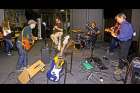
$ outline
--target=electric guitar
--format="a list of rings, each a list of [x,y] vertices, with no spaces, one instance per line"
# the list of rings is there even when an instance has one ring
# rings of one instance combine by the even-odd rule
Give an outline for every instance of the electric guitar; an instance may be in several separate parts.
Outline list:
[[[0,39],[3,38],[3,34],[4,33],[0,32]]]
[[[57,62],[54,60],[51,61],[51,67],[49,71],[47,73],[47,78],[52,81],[56,81],[55,82],[59,81],[60,77],[60,73],[62,73],[62,65],[64,64],[64,60],[62,58],[61,62],[58,62],[62,64],[60,66],[59,64],[59,68],[56,64]],[[61,60],[59,59],[58,59],[59,61]],[[58,57],[57,55],[56,57]]]
[[[64,59],[62,58],[63,52],[67,44],[70,37],[69,36],[65,36],[67,37],[63,37],[65,38],[63,42],[63,47],[61,49],[60,54],[55,56],[53,60],[51,62],[51,67],[49,71],[47,73],[47,78],[52,81],[56,82],[59,81],[60,77],[60,73],[63,71],[62,67],[64,63]]]

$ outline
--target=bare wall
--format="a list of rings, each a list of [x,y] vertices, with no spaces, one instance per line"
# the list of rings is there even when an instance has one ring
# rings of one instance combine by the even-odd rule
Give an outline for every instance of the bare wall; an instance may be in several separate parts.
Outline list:
[[[89,21],[95,20],[97,24],[97,25],[101,31],[102,33],[101,37],[99,38],[102,39],[103,38],[103,34],[104,22],[103,9],[71,9],[70,12],[70,16],[71,28],[73,28],[77,27],[82,29],[82,31],[86,31],[85,26],[87,22],[88,24],[88,20]]]

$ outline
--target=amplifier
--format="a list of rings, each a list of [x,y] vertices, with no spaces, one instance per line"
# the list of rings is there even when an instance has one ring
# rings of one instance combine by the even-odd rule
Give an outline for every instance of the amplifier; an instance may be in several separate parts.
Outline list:
[[[140,84],[140,58],[138,57],[137,57],[133,59],[132,62],[132,69],[133,67],[132,74],[131,83],[134,84]]]

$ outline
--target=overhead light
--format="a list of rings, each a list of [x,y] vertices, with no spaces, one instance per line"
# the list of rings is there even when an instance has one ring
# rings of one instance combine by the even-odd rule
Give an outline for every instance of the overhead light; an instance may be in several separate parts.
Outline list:
[[[59,10],[62,12],[64,12],[64,9]]]

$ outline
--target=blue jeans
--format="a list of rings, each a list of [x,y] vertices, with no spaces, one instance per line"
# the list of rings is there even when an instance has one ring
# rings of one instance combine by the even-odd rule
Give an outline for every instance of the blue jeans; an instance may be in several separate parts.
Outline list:
[[[25,50],[23,49],[22,45],[23,44],[19,41],[16,42],[16,48],[17,46],[19,56],[18,61],[16,68],[19,69],[23,67],[26,67],[27,65],[27,54]]]
[[[116,38],[112,38],[109,51],[112,52],[114,52],[114,49],[117,48],[118,44],[118,39]]]
[[[13,46],[12,41],[9,39],[5,39],[5,45],[6,53],[9,53],[11,50]]]

